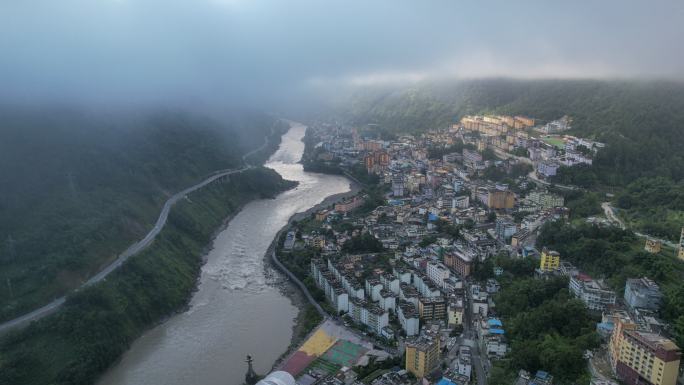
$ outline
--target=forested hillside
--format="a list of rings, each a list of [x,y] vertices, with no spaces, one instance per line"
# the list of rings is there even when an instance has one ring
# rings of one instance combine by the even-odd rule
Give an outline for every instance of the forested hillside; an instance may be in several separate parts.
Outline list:
[[[447,126],[467,114],[482,113],[497,113],[526,115],[544,121],[555,119],[567,114],[573,117],[573,133],[606,142],[609,146],[598,154],[594,167],[582,178],[613,186],[623,186],[641,177],[665,176],[677,182],[684,180],[684,134],[684,84],[672,82],[570,80],[529,80],[488,79],[420,85],[405,89],[367,89],[359,92],[338,110],[349,122],[359,125],[375,123],[385,130],[416,132]]]
[[[139,239],[151,228],[168,196],[198,181],[214,170],[239,167],[242,154],[260,145],[273,126],[281,124],[270,117],[258,114],[236,114],[221,121],[181,112],[141,112],[130,114],[96,114],[64,109],[9,109],[0,109],[0,320],[5,320],[34,308],[80,284],[134,241]]]
[[[190,199],[182,201],[172,209],[168,223],[151,246],[129,260],[105,280],[70,295],[65,304],[58,312],[31,324],[26,328],[12,331],[0,337],[0,384],[49,384],[78,385],[93,384],[99,375],[117,360],[143,331],[176,311],[187,302],[195,287],[202,262],[201,255],[215,232],[229,215],[233,214],[244,204],[254,199],[272,197],[283,190],[293,187],[294,182],[285,181],[273,169],[255,168],[245,172],[233,175],[228,183],[214,183],[191,194]]]

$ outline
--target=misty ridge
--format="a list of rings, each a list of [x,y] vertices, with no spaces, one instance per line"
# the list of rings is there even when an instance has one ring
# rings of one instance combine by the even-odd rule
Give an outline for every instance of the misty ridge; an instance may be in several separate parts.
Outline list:
[[[70,293],[116,258],[124,248],[148,234],[168,198],[219,170],[250,169],[233,183],[211,187],[197,198],[199,209],[185,205],[171,216],[172,227],[155,248],[107,285],[69,296],[68,309],[0,340],[0,383],[90,384],[115,363],[141,333],[186,305],[201,265],[198,256],[222,221],[249,200],[272,196],[294,185],[261,165],[280,143],[280,137],[289,127],[285,119],[367,129],[373,138],[388,139],[446,129],[468,114],[524,115],[546,123],[570,114],[573,118],[573,134],[608,144],[589,167],[579,167],[557,177],[559,182],[616,194],[621,209],[639,214],[638,230],[677,242],[684,197],[684,39],[684,3],[678,0],[589,2],[493,1],[485,4],[448,1],[195,0],[100,0],[28,1],[0,0],[0,325]],[[598,192],[578,197],[572,209],[594,216],[601,209]],[[150,288],[140,301],[127,301],[136,291]],[[242,157],[263,145],[248,166]],[[384,201],[383,191],[373,189],[378,205]],[[671,318],[679,317],[684,331],[682,311],[671,311]]]

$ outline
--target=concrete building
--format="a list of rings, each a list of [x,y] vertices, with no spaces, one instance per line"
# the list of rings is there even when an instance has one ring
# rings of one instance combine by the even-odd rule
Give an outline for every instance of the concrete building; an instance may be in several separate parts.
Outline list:
[[[645,277],[641,278],[635,279],[627,279],[625,286],[624,297],[625,302],[629,308],[633,309],[637,308],[641,308],[655,311],[659,311],[663,296],[657,283],[650,279]]]
[[[451,277],[451,273],[449,269],[442,263],[435,261],[428,261],[426,268],[426,273],[429,279],[436,285],[440,288],[445,289],[445,285],[447,284],[447,280]]]
[[[539,162],[537,165],[537,173],[545,178],[551,177],[556,175],[557,171],[560,166],[558,163],[549,161],[545,161],[543,162]]]
[[[419,304],[418,308],[420,319],[424,321],[437,320],[443,320],[446,316],[446,307],[447,307],[445,298],[440,296],[441,297],[423,297],[419,298]]]
[[[488,208],[493,209],[512,209],[515,204],[515,195],[512,191],[506,190],[490,189],[488,191],[487,198],[486,202],[483,202]]]
[[[540,270],[543,272],[550,272],[559,271],[560,267],[561,260],[560,255],[557,251],[547,250],[545,247],[542,251],[540,262]]]
[[[416,308],[412,303],[406,302],[400,302],[397,307],[397,315],[400,323],[407,337],[418,335],[419,333],[419,317]]]
[[[354,321],[366,326],[374,333],[380,336],[383,328],[389,325],[389,317],[388,312],[373,304],[370,304],[365,301],[354,298],[349,303],[349,314]]]
[[[440,340],[438,335],[429,334],[406,341],[406,352],[405,369],[413,374],[419,379],[425,377],[438,366],[440,359]]]
[[[570,278],[569,287],[570,290],[577,298],[581,299],[590,310],[601,311],[605,310],[606,306],[615,304],[616,300],[616,296],[615,292],[607,288],[604,282],[600,280],[595,280],[584,274],[581,273]]]
[[[380,291],[384,289],[383,285],[378,278],[370,278],[365,280],[365,291],[367,296],[374,302],[380,301]]]
[[[538,191],[533,191],[528,194],[526,199],[530,202],[544,209],[548,209],[556,207],[564,207],[564,198],[559,195],[546,192]]]
[[[464,314],[464,302],[463,297],[457,296],[453,296],[448,298],[447,303],[447,327],[453,327],[463,324]]]
[[[505,242],[514,235],[517,231],[517,225],[512,221],[500,218],[496,220],[495,230],[496,238],[504,242]]]
[[[635,330],[623,330],[616,367],[616,373],[619,379],[628,385],[641,385],[645,384],[660,385],[676,385],[680,361],[681,351],[672,341],[657,334],[643,332]]]
[[[452,269],[462,277],[467,277],[471,274],[472,266],[472,258],[462,253],[458,252],[454,250],[444,255],[444,264]]]

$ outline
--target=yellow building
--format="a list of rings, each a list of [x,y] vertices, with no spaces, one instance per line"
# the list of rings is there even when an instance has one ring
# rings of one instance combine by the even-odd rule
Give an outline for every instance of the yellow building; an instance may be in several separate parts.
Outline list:
[[[624,337],[624,331],[631,330],[636,330],[637,326],[626,312],[616,310],[611,316],[614,327],[610,339],[608,347],[611,366],[614,372],[615,371],[620,357],[620,352]]]
[[[420,337],[411,341],[407,341],[406,346],[406,350],[405,369],[413,374],[418,378],[422,378],[428,375],[434,369],[438,366],[440,359],[440,341],[438,335]]]
[[[678,347],[670,340],[657,334],[631,330],[623,330],[616,368],[616,374],[627,385],[651,384],[656,385],[676,385],[681,353]]]
[[[512,191],[508,191],[496,190],[493,189],[488,192],[487,201],[486,201],[488,208],[493,209],[512,209],[515,203],[515,195]]]
[[[548,272],[559,270],[560,266],[560,256],[558,252],[554,251],[550,251],[544,248],[541,255],[540,268],[541,271]]]

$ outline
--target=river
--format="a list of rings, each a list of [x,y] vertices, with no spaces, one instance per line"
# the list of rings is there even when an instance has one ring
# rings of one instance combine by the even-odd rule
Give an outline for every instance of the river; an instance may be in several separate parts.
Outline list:
[[[255,360],[255,370],[265,375],[279,356],[287,350],[292,337],[292,329],[299,309],[274,285],[276,272],[264,264],[264,255],[276,234],[292,215],[309,209],[332,195],[349,191],[349,181],[344,177],[304,172],[302,166],[298,163],[304,151],[303,137],[306,127],[295,123],[283,137],[281,145],[266,164],[286,179],[300,182],[296,188],[278,195],[275,199],[254,201],[246,205],[215,238],[202,270],[198,289],[191,300],[187,311],[174,316],[141,336],[124,355],[119,363],[109,370],[97,384],[102,385],[242,385],[246,371],[245,354],[251,354]]]

